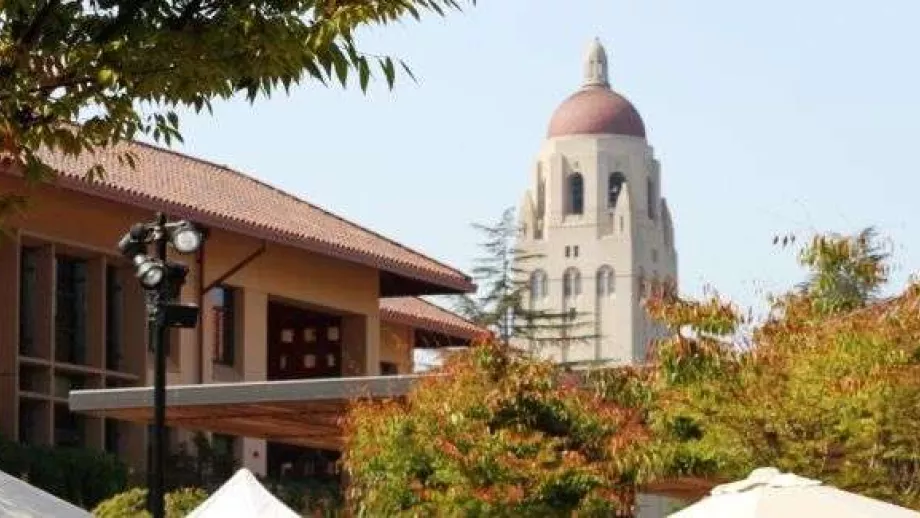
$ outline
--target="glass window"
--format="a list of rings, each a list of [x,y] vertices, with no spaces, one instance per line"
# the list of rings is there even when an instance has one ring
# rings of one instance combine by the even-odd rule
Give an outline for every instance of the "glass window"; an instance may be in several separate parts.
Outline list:
[[[215,320],[216,333],[215,340],[215,361],[222,364],[231,365],[235,364],[236,326],[235,312],[237,293],[235,288],[225,285],[214,288],[212,297]]]
[[[564,297],[571,297],[578,296],[581,292],[581,283],[580,274],[577,269],[571,268],[567,269],[563,277],[563,287]]]
[[[582,175],[579,173],[574,173],[568,177],[569,201],[569,214],[583,214],[584,210],[584,184]]]
[[[116,370],[120,368],[123,351],[122,345],[123,331],[123,318],[124,296],[122,282],[119,269],[113,266],[107,266],[106,276],[106,365],[108,369]]]
[[[21,251],[20,266],[20,307],[19,330],[19,342],[20,352],[25,355],[35,355],[36,296],[37,280],[37,252],[36,248],[23,247]]]
[[[598,296],[605,296],[612,295],[614,292],[615,284],[614,273],[611,267],[605,265],[598,270],[596,280],[596,288]]]
[[[58,361],[80,364],[86,362],[86,334],[87,314],[86,307],[87,285],[87,266],[85,261],[64,256],[57,256],[56,261],[56,293],[55,316],[55,356]]]
[[[540,299],[546,296],[547,292],[546,274],[541,270],[537,270],[531,274],[531,284],[530,288],[531,292],[531,297],[534,299]]]
[[[608,174],[607,197],[607,205],[609,209],[615,208],[624,183],[625,183],[625,178],[622,173],[618,172]]]

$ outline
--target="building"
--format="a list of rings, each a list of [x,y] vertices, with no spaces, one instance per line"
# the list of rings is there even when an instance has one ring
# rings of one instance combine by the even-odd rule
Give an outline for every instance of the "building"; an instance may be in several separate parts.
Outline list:
[[[340,380],[354,377],[411,374],[413,348],[465,345],[482,330],[457,316],[416,298],[423,295],[462,293],[475,289],[467,275],[297,198],[231,169],[137,142],[96,155],[108,171],[104,180],[88,181],[82,176],[96,160],[86,154],[78,159],[48,158],[61,173],[55,183],[29,187],[13,169],[0,170],[0,193],[28,193],[32,203],[28,210],[5,222],[7,234],[0,238],[0,301],[0,339],[0,411],[4,416],[0,428],[4,436],[28,443],[82,446],[113,452],[143,472],[146,457],[148,413],[115,414],[70,411],[68,398],[70,391],[151,386],[153,359],[147,348],[144,296],[130,263],[117,252],[116,244],[133,223],[151,221],[156,210],[192,221],[209,234],[197,255],[170,257],[190,267],[181,298],[202,307],[198,328],[172,330],[168,336],[168,384],[172,387],[212,387],[231,395],[230,387],[283,380]],[[333,424],[343,407],[325,407],[296,440],[272,427],[272,416],[214,404],[196,415],[172,407],[167,415],[172,445],[189,437],[186,430],[216,431],[248,468],[264,475],[294,469],[307,451],[337,449],[341,431]],[[116,156],[126,150],[135,153],[137,170],[122,166]]]
[[[609,86],[607,54],[598,40],[592,41],[585,58],[583,84],[556,109],[531,173],[532,182],[520,205],[521,232],[517,246],[527,255],[537,256],[520,266],[529,276],[529,302],[532,309],[572,317],[571,335],[582,339],[565,340],[561,346],[542,347],[537,339],[521,345],[535,349],[542,355],[564,363],[598,362],[633,363],[644,361],[648,340],[660,332],[641,306],[642,300],[656,281],[677,281],[677,260],[671,216],[662,192],[661,167],[648,141],[643,120],[633,105]]]

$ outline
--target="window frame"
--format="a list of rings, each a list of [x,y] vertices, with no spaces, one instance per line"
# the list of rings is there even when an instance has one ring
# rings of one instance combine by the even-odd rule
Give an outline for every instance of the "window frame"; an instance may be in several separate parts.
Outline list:
[[[578,172],[572,172],[567,179],[567,200],[568,198],[567,211],[567,215],[583,215],[585,207],[584,184],[584,178],[582,174]]]
[[[237,287],[225,284],[221,284],[215,287],[211,295],[211,307],[214,318],[214,340],[213,363],[232,367],[236,365],[237,357],[237,314],[239,291]]]
[[[626,183],[625,175],[618,171],[609,173],[607,177],[607,206],[608,210],[612,210],[616,208],[619,198]],[[616,183],[618,187],[615,193],[613,191],[613,187]]]

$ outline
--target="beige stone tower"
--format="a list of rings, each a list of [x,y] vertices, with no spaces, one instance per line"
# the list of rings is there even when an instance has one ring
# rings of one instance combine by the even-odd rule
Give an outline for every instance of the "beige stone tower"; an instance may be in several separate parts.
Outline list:
[[[543,347],[538,354],[565,363],[603,362],[636,363],[645,359],[648,341],[661,331],[647,317],[641,303],[653,280],[677,280],[677,260],[671,216],[662,194],[661,168],[647,139],[643,120],[632,104],[610,87],[607,53],[596,38],[590,45],[585,59],[582,85],[557,108],[550,121],[548,132],[531,171],[532,183],[520,205],[521,232],[518,247],[539,257],[522,264],[530,283],[530,306],[555,312],[575,312],[582,324],[574,333],[592,338],[571,342],[565,347]],[[536,344],[519,344],[534,349]]]

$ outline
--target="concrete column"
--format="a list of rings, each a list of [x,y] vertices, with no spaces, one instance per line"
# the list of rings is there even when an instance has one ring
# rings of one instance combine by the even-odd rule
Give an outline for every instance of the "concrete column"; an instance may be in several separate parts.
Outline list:
[[[237,317],[241,323],[239,328],[237,348],[237,361],[241,361],[242,376],[245,381],[260,381],[267,380],[268,294],[248,288],[239,290],[238,311]],[[257,475],[264,476],[267,472],[267,444],[265,440],[248,438],[242,438],[241,453],[242,465]]]
[[[268,301],[268,294],[247,288],[239,291],[241,302],[238,307],[238,318],[243,322],[238,337],[242,338],[237,345],[237,356],[242,358],[242,367],[243,379],[247,381],[261,381],[267,379]]]
[[[374,376],[379,375],[380,351],[380,324],[378,315],[352,315],[343,317],[342,350],[343,376]]]

